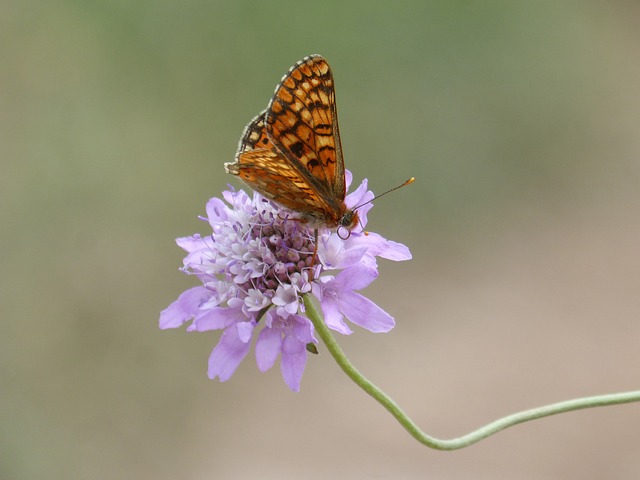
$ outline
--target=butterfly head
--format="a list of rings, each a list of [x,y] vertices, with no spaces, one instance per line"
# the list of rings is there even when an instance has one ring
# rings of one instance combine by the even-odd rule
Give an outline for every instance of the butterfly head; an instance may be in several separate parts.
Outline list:
[[[357,212],[353,209],[346,211],[339,220],[337,229],[336,233],[343,241],[349,238],[351,234],[351,230],[359,223],[359,217]]]

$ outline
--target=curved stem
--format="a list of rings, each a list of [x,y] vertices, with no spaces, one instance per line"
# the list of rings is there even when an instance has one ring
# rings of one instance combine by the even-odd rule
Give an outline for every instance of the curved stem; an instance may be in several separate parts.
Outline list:
[[[419,442],[431,448],[441,450],[454,450],[466,447],[509,427],[528,421],[575,410],[640,401],[640,391],[634,391],[580,398],[557,403],[527,410],[504,417],[488,424],[472,432],[457,438],[445,440],[434,438],[424,433],[402,410],[395,402],[359,372],[349,361],[337,343],[307,294],[303,297],[307,315],[314,325],[316,332],[325,344],[327,348],[340,367],[355,383],[376,400],[395,417],[402,426]]]

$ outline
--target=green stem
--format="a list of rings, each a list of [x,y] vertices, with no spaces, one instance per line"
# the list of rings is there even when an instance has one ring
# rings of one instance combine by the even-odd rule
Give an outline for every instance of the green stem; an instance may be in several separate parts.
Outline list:
[[[443,440],[432,437],[424,433],[402,410],[395,402],[361,374],[349,361],[337,343],[307,294],[303,297],[307,315],[314,325],[315,331],[325,344],[327,348],[340,367],[353,381],[391,413],[404,428],[419,442],[434,449],[443,450],[454,450],[466,447],[509,427],[528,421],[575,410],[640,401],[640,391],[635,391],[580,398],[531,409],[507,416],[490,423],[470,433],[454,439]]]

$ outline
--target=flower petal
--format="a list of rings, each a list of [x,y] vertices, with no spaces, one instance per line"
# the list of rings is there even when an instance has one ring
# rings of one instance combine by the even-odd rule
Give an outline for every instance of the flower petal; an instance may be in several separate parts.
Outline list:
[[[281,372],[284,380],[292,391],[297,392],[300,390],[300,383],[306,364],[307,359],[306,344],[299,341],[290,335],[284,338],[282,346]]]
[[[256,360],[257,365],[260,371],[265,372],[273,366],[281,350],[282,342],[282,338],[281,331],[278,329],[266,327],[263,328],[258,337],[255,348]]]
[[[208,220],[211,226],[214,227],[218,224],[227,220],[228,218],[228,208],[223,201],[218,198],[214,197],[209,200],[206,205],[206,209]]]
[[[333,282],[330,285],[338,291],[338,295],[342,295],[342,292],[347,291],[360,290],[365,288],[377,278],[378,274],[377,270],[370,268],[358,265],[343,270],[337,274]]]
[[[374,333],[382,333],[390,331],[395,325],[394,319],[387,313],[370,300],[360,294],[353,292],[343,292],[339,300],[339,307],[342,313],[352,322]]]
[[[366,254],[369,248],[365,245],[359,245],[353,242],[348,244],[335,233],[333,233],[327,237],[321,239],[318,254],[320,260],[323,266],[328,270],[346,268],[359,262],[362,257]]]
[[[207,300],[213,293],[203,286],[197,286],[185,291],[166,309],[161,312],[159,322],[160,329],[175,328],[181,326],[183,323],[195,317],[198,313],[198,309],[199,305]]]
[[[294,334],[297,339],[305,345],[309,343],[318,343],[318,342],[313,333],[314,329],[313,325],[311,321],[305,317],[299,315],[295,315],[289,318],[295,321],[293,329]]]
[[[209,358],[208,365],[208,375],[210,379],[215,379],[217,376],[221,382],[228,380],[233,374],[250,349],[250,342],[243,342],[238,335],[238,330],[235,325],[232,325],[225,329],[218,344],[213,350]]]
[[[358,187],[352,192],[345,196],[345,205],[349,208],[353,208],[374,198],[373,193],[367,190],[368,188],[368,180],[364,179]]]
[[[337,300],[332,296],[324,296],[323,292],[319,285],[314,285],[312,292],[319,300],[321,309],[323,313],[325,324],[330,328],[337,331],[342,334],[347,335],[351,334],[352,330],[344,323],[342,314],[340,311]]]
[[[347,189],[349,188],[352,182],[353,176],[349,169],[345,169],[345,184]]]
[[[206,247],[203,238],[198,234],[194,234],[196,235],[185,237],[181,237],[176,239],[176,244],[189,253],[201,250]]]
[[[408,248],[404,245],[400,243],[388,240],[381,236],[375,233],[369,232],[368,235],[363,235],[358,238],[358,242],[367,245],[369,254],[395,261],[411,260],[412,256]]]
[[[193,329],[200,332],[225,328],[237,322],[243,322],[247,320],[247,318],[240,308],[218,307],[214,307],[201,314],[193,323]]]
[[[354,208],[360,206],[357,210],[359,219],[359,225],[354,230],[355,232],[359,232],[363,229],[360,227],[366,227],[368,211],[373,207],[373,203],[367,203],[374,199],[374,193],[368,190],[368,182],[365,178],[356,190],[345,197],[345,203],[348,208]]]
[[[242,321],[237,323],[238,337],[242,342],[247,343],[250,341],[255,327],[255,323],[250,321]]]

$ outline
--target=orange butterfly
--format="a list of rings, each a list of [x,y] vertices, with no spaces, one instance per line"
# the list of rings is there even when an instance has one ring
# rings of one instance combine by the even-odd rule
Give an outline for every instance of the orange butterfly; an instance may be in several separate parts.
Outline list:
[[[348,234],[358,223],[358,213],[346,207],[345,202],[346,189],[344,164],[339,133],[333,77],[330,66],[321,55],[311,55],[296,63],[281,80],[267,108],[249,123],[244,130],[234,162],[224,164],[228,173],[238,176],[254,190],[266,197],[298,213],[314,227],[345,228]]]

